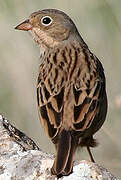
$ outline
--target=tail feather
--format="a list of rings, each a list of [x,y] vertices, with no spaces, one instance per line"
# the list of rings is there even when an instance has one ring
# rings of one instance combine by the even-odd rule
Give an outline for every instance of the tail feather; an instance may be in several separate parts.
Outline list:
[[[56,156],[52,169],[52,174],[57,175],[67,175],[71,173],[72,172],[73,158],[74,153],[76,148],[76,144],[70,132],[71,131],[62,130],[62,132],[60,134],[58,142],[56,149],[57,153]]]
[[[63,172],[63,175],[67,175],[71,173],[73,168],[73,160],[74,154],[76,150],[77,146],[77,142],[75,138],[72,136],[71,137],[71,145],[70,152],[66,166]]]

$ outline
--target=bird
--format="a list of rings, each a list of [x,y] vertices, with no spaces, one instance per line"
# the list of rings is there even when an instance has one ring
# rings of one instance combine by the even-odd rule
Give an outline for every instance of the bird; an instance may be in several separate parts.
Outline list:
[[[44,9],[33,13],[24,21],[14,28],[18,30],[29,31],[31,34],[33,39],[40,48],[40,61],[37,82],[37,104],[39,117],[46,134],[51,140],[55,146],[56,152],[55,160],[51,169],[51,174],[58,177],[67,176],[73,172],[74,154],[78,147],[86,147],[89,153],[92,162],[96,162],[95,161],[91,152],[90,147],[94,147],[98,144],[93,136],[102,126],[106,118],[108,104],[107,100],[106,85],[106,80],[102,64],[99,60],[90,50],[77,29],[77,28],[72,19],[64,12],[56,9]]]

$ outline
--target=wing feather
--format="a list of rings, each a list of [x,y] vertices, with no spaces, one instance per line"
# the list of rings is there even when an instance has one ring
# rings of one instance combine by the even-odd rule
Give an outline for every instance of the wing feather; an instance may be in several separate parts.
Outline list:
[[[42,77],[42,72],[40,76],[40,73],[38,77],[39,78],[37,88],[37,98],[38,106],[39,110],[40,120],[48,136],[53,140],[56,136],[58,134],[62,121],[63,109],[64,91],[64,87],[62,86],[56,86],[59,85],[60,81],[60,76],[59,79],[59,83],[56,83],[49,80],[51,79],[49,75],[48,76],[44,81]],[[54,81],[56,80],[57,82],[58,75],[57,71],[56,74],[52,73],[51,72],[52,77],[54,74]]]
[[[73,125],[76,131],[83,131],[89,128],[93,122],[93,120],[98,112],[99,112],[100,103],[102,98],[105,93],[105,79],[102,66],[98,60],[97,58],[98,68],[98,72],[97,76],[95,72],[92,73],[94,73],[93,77],[94,77],[90,82],[91,86],[92,85],[91,89],[90,87],[86,89],[85,90],[81,89],[81,87],[77,89],[76,87],[76,83],[73,89],[73,93],[75,98],[74,111],[74,120]]]

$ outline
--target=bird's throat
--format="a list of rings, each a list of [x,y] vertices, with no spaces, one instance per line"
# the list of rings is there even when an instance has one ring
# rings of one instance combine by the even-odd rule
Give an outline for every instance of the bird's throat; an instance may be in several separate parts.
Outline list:
[[[41,44],[47,48],[52,48],[58,45],[60,43],[56,41],[52,38],[53,37],[48,36],[46,32],[43,31],[38,28],[33,28],[31,32],[33,38],[36,43],[40,46]]]

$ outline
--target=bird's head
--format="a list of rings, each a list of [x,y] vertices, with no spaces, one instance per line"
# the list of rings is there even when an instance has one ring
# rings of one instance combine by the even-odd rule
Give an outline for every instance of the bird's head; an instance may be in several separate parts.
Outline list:
[[[72,20],[66,14],[61,11],[53,9],[47,9],[39,11],[38,11],[31,14],[29,18],[14,28],[19,30],[30,31],[32,34],[33,38],[39,45],[42,44],[43,44],[48,47],[53,47],[64,41],[68,40],[74,34],[79,34],[74,32],[77,32],[77,30]]]

